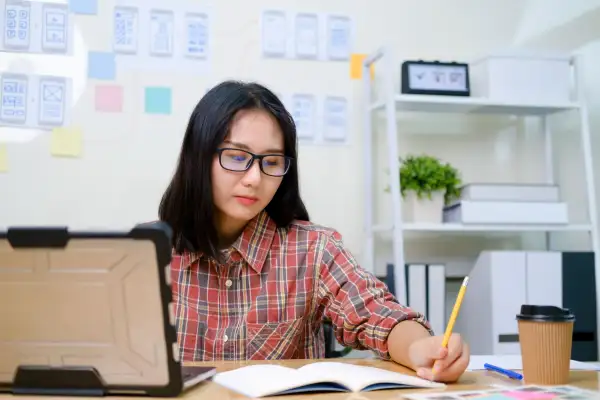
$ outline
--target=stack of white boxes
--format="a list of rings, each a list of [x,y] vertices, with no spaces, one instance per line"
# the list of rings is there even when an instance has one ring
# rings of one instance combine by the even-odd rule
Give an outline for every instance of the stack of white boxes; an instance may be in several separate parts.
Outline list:
[[[463,187],[460,200],[444,208],[444,223],[473,224],[525,224],[529,225],[568,224],[568,208],[566,203],[560,201],[559,187],[555,185],[541,184],[497,184],[473,183]]]
[[[560,252],[489,251],[483,251],[479,256],[471,273],[468,287],[461,308],[456,330],[462,334],[469,344],[472,354],[487,355],[499,355],[520,354],[520,348],[516,316],[520,311],[521,304],[529,304],[562,306],[563,299],[562,264],[562,256]]]

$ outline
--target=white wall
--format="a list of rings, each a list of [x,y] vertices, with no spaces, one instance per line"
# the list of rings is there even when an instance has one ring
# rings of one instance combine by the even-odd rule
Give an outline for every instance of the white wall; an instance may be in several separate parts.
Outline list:
[[[521,18],[520,26],[515,35],[515,44],[521,44],[535,38],[581,17],[600,7],[600,1],[596,0],[571,0],[567,1],[557,0],[531,0],[527,2]]]
[[[202,2],[211,13],[212,37],[210,70],[196,76],[175,70],[133,71],[118,67],[117,82],[125,87],[125,101],[123,114],[97,114],[93,107],[95,82],[85,79],[85,50],[107,51],[111,49],[111,11],[115,1],[101,0],[98,17],[78,16],[76,20],[80,44],[74,67],[66,66],[63,59],[1,55],[0,67],[38,72],[70,71],[82,93],[73,110],[74,124],[82,127],[85,135],[84,156],[80,159],[59,159],[49,156],[49,136],[43,133],[28,143],[8,143],[10,172],[0,175],[0,227],[21,224],[65,224],[78,228],[124,228],[136,223],[156,218],[158,201],[173,170],[185,126],[192,108],[209,85],[227,78],[258,80],[284,95],[305,90],[320,96],[328,94],[347,96],[351,101],[351,144],[340,147],[300,146],[302,192],[314,221],[337,228],[345,236],[347,244],[360,260],[363,252],[363,183],[361,137],[363,121],[361,82],[348,79],[348,64],[342,63],[287,61],[266,61],[260,58],[259,12],[265,8],[282,8],[292,11],[333,12],[352,16],[356,25],[355,52],[371,52],[384,43],[394,48],[398,60],[408,58],[450,60],[470,60],[477,56],[511,47],[528,2],[521,0],[504,0],[500,8],[494,0],[430,0],[426,2],[373,0],[369,2],[336,0],[321,1],[257,0],[252,2],[228,0]],[[424,119],[401,119],[401,131],[407,134],[401,142],[401,153],[425,151],[457,164],[467,181],[535,181],[543,175],[539,134],[525,132],[523,121],[494,118],[469,119],[429,116]],[[458,240],[441,238],[437,240],[419,240],[409,246],[408,258],[454,256],[457,260],[474,257],[482,246],[519,245],[521,238]],[[147,85],[172,86],[174,112],[170,117],[143,114],[143,88]],[[379,202],[380,218],[385,218],[384,164],[378,170],[382,192]],[[383,268],[390,250],[384,243],[379,246],[380,258],[376,269]],[[185,6],[185,0],[172,0],[172,6]]]

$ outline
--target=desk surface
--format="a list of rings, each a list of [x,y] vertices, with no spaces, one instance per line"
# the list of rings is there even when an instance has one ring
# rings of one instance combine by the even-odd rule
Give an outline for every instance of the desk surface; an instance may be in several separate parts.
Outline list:
[[[282,396],[280,400],[372,400],[401,400],[404,393],[423,391],[424,389],[398,389],[356,393],[330,393]],[[448,385],[439,391],[449,390],[458,391],[478,389],[491,389],[491,384],[511,385],[520,386],[521,384],[516,381],[501,377],[496,374],[483,371],[474,371],[465,373],[457,383]],[[182,397],[188,399],[209,400],[207,399],[235,400],[247,398],[220,386],[212,382],[207,382],[190,391]],[[570,385],[593,390],[600,390],[600,373],[592,371],[571,371]],[[343,359],[322,361],[329,361],[346,362],[359,365],[372,366],[406,374],[415,375],[413,371],[392,362],[370,359]],[[262,362],[220,362],[218,363],[197,363],[191,365],[213,365],[217,367],[218,373],[247,365],[257,364]],[[276,362],[270,362],[294,368],[300,367],[312,361],[310,360],[287,360]],[[432,389],[425,389],[430,392]]]
[[[282,400],[372,400],[401,400],[403,395],[412,392],[424,391],[424,389],[398,389],[356,393],[333,393],[294,395],[278,397]],[[449,385],[444,389],[438,391],[456,391],[484,389],[491,389],[491,384],[521,386],[519,382],[484,371],[465,372],[457,383]],[[245,397],[210,381],[207,381],[188,391],[178,398],[202,400],[232,400],[247,399]],[[594,390],[600,390],[599,373],[594,371],[572,371],[569,384],[577,387]],[[329,360],[330,361],[345,362],[360,365],[372,366],[398,372],[414,375],[412,371],[394,363],[380,360],[366,359],[345,359]],[[248,365],[258,364],[266,362],[220,362],[194,363],[188,365],[209,366],[216,366],[219,373]],[[267,363],[296,368],[317,360],[286,360],[277,362],[271,361]],[[38,397],[22,396],[14,397],[0,394],[0,400],[11,398],[21,400],[55,400],[57,397]],[[132,396],[120,398],[110,396],[109,400],[131,400]]]

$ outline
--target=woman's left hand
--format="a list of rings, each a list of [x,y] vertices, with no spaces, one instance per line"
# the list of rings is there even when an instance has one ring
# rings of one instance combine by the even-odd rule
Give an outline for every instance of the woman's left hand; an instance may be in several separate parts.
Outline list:
[[[412,365],[415,369],[418,376],[424,379],[441,382],[455,382],[463,373],[466,369],[468,365],[470,357],[468,345],[462,339],[459,334],[453,334],[450,338],[447,348],[442,347],[443,336],[433,336],[420,339],[411,344],[409,350],[409,357]]]

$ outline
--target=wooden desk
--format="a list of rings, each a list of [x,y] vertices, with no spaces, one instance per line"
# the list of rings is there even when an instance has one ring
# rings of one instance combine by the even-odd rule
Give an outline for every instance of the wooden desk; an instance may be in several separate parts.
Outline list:
[[[401,400],[404,394],[422,391],[458,391],[484,389],[490,389],[492,384],[521,386],[520,382],[512,380],[484,371],[466,372],[457,383],[448,385],[445,389],[411,389],[389,390],[355,393],[333,393],[294,395],[275,397],[280,400],[393,400]],[[183,394],[180,398],[199,400],[234,400],[247,399],[245,397],[210,381],[206,381]],[[277,364],[293,368],[297,368],[313,361],[310,360],[286,360],[277,362],[211,362],[194,363],[189,365],[209,365],[217,367],[218,373],[249,365],[264,363]],[[599,372],[591,371],[572,371],[570,385],[593,390],[600,390]],[[392,362],[368,359],[349,359],[345,358],[336,360],[325,360],[329,361],[344,362],[360,365],[371,366],[413,375],[413,372]],[[57,400],[59,397],[17,396],[0,395],[0,400]],[[132,400],[136,397],[111,397],[104,398],[108,400]],[[76,400],[73,396],[68,400]]]
[[[391,400],[401,400],[404,394],[422,391],[460,391],[482,389],[492,389],[491,385],[495,384],[521,386],[521,382],[502,377],[486,371],[474,371],[465,373],[457,383],[447,385],[446,389],[409,389],[389,390],[355,393],[334,393],[291,395],[276,398],[283,400]],[[212,382],[207,382],[188,392],[181,398],[203,400],[210,400],[214,399],[225,400],[238,400],[248,398],[220,386]],[[600,390],[600,373],[593,371],[572,371],[570,385],[593,390]],[[408,374],[415,375],[414,372],[397,364],[380,360],[366,359],[354,359],[344,358],[335,360],[322,360],[327,361],[345,362],[360,365],[371,366]],[[258,364],[264,362],[220,362],[218,363],[196,363],[190,365],[215,365],[219,373],[247,365]],[[297,368],[311,362],[311,360],[287,360],[276,362],[269,362],[293,368]]]

